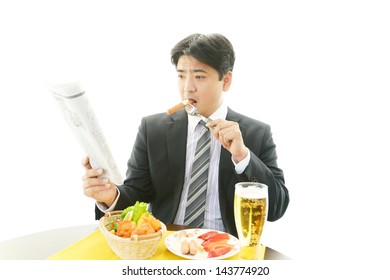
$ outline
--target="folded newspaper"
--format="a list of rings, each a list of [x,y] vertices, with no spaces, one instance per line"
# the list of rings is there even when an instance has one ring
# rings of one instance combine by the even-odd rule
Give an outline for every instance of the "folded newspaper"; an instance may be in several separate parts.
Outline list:
[[[113,157],[97,119],[84,90],[79,82],[54,85],[49,85],[49,89],[53,95],[66,121],[73,132],[73,133],[89,158],[92,168],[103,168],[105,171],[105,175],[115,184],[122,184],[122,179]]]

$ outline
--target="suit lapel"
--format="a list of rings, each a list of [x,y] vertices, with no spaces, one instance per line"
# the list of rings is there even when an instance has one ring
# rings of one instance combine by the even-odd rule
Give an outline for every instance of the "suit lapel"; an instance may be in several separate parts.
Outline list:
[[[171,176],[171,178],[177,178],[177,181],[171,183],[174,185],[182,187],[184,182],[185,170],[185,165],[182,163],[186,161],[186,153],[187,137],[188,123],[186,111],[182,110],[171,116],[171,122],[168,122],[166,129],[166,139],[168,154],[168,162],[171,174],[175,174],[175,176]]]

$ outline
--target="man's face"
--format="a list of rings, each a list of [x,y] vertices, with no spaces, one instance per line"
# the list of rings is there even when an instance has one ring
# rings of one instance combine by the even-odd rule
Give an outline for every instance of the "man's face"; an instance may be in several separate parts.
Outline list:
[[[222,95],[223,91],[227,91],[229,89],[231,81],[232,73],[230,72],[225,75],[220,82],[218,72],[213,68],[208,65],[201,62],[195,58],[187,55],[182,55],[179,59],[177,65],[178,83],[178,87],[182,100],[187,99],[194,99],[194,106],[197,107],[199,113],[207,117],[208,117],[221,105],[223,100]]]

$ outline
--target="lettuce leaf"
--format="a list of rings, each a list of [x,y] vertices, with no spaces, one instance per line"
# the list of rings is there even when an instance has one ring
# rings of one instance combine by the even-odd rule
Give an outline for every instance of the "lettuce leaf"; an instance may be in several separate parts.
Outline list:
[[[139,202],[137,201],[135,205],[133,207],[133,211],[132,222],[133,220],[136,224],[143,213],[150,213],[147,210],[147,203],[143,202]]]
[[[131,211],[133,211],[134,207],[135,206],[130,206],[125,209],[123,211],[121,215],[121,216],[122,221],[127,214],[128,213]]]

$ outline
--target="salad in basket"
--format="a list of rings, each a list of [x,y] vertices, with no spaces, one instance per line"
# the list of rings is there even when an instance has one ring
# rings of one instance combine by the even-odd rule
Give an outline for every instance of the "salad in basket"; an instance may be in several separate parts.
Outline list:
[[[129,238],[135,235],[144,235],[151,234],[157,232],[161,229],[161,225],[160,221],[153,216],[147,209],[147,203],[138,201],[132,206],[130,206],[123,210],[119,218],[107,224],[111,226],[110,232],[120,237]]]

